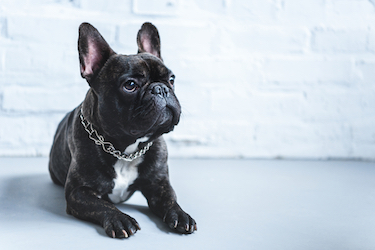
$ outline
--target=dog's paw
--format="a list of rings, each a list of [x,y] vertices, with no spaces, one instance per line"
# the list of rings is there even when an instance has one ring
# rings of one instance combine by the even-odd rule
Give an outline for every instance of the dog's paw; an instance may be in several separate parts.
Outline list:
[[[169,210],[164,217],[163,221],[172,229],[176,230],[180,233],[186,234],[190,234],[197,230],[197,225],[195,221],[190,215],[186,213],[177,205],[176,205]]]
[[[106,233],[109,237],[116,238],[127,238],[130,236],[135,234],[140,228],[136,220],[133,218],[125,214],[121,213],[116,213],[110,216],[109,216],[104,220],[103,227]]]

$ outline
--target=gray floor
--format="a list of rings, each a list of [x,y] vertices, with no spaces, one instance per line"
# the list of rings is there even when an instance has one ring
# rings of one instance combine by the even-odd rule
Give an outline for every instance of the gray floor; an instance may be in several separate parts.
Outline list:
[[[142,229],[134,236],[125,240],[112,239],[107,237],[99,226],[78,220],[65,214],[65,204],[62,188],[53,185],[47,172],[47,158],[0,158],[0,241],[1,249],[183,249],[350,249],[375,249],[375,163],[362,162],[316,161],[210,160],[170,160],[170,171],[172,184],[177,192],[181,206],[197,220],[199,230],[192,235],[180,235],[170,232],[155,216],[150,213],[142,196],[138,192],[126,203],[118,206],[121,210],[137,219]]]

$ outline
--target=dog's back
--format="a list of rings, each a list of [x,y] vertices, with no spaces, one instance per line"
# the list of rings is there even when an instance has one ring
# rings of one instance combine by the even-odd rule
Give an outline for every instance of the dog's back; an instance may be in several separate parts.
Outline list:
[[[54,183],[59,185],[64,186],[71,161],[71,155],[68,143],[69,137],[69,132],[72,128],[68,124],[72,124],[72,120],[74,116],[75,112],[73,111],[68,113],[63,119],[58,126],[57,130],[54,137],[53,145],[50,152],[49,163],[49,169],[50,175]]]

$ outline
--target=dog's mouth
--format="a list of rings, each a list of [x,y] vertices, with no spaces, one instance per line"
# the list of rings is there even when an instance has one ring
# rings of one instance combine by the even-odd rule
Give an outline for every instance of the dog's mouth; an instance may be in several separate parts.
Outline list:
[[[179,122],[180,118],[180,109],[169,105],[167,105],[160,111],[154,109],[153,111],[147,112],[149,115],[140,117],[138,116],[134,117],[134,122],[132,123],[138,126],[130,130],[131,135],[138,137],[146,135],[155,135],[159,136],[164,133],[172,132],[174,128]]]
[[[161,127],[168,126],[172,126],[172,127],[178,124],[180,116],[180,112],[179,112],[174,108],[167,106],[165,109],[164,113],[163,111],[159,118],[160,122],[161,123],[159,123]]]

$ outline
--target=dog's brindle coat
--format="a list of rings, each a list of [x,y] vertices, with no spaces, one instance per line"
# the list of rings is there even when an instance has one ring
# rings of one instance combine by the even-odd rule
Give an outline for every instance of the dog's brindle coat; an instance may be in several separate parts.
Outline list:
[[[117,209],[113,203],[126,201],[136,190],[140,190],[147,200],[150,209],[172,229],[182,233],[193,233],[196,229],[196,222],[181,209],[176,200],[176,196],[169,182],[167,160],[167,148],[162,134],[171,131],[179,121],[181,110],[180,105],[174,93],[174,75],[163,63],[160,52],[160,39],[157,29],[150,23],[143,24],[137,35],[138,55],[119,55],[114,52],[96,29],[88,23],[82,23],[79,29],[78,49],[82,76],[89,83],[90,88],[83,102],[63,119],[57,129],[50,154],[49,171],[54,183],[64,186],[68,213],[78,218],[102,225],[107,235],[111,237],[122,238],[132,235],[140,228],[136,220]],[[84,118],[92,124],[93,128],[117,149],[127,153],[132,153],[143,148],[149,141],[154,143],[143,156],[131,162],[125,161],[105,152],[89,138],[80,120],[81,109]]]

